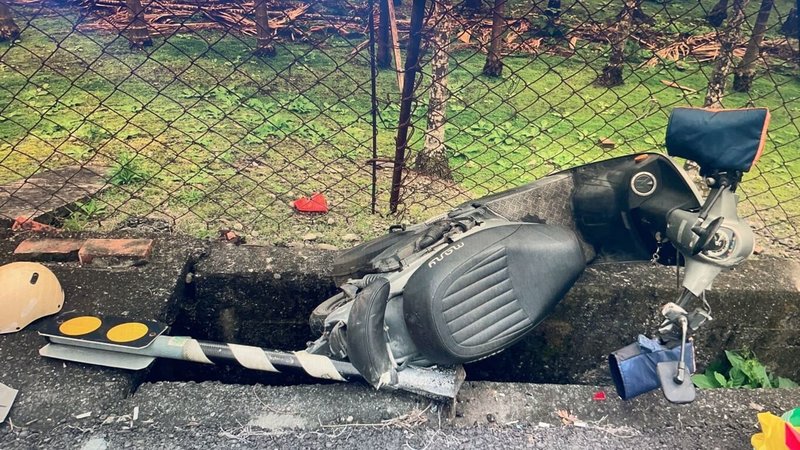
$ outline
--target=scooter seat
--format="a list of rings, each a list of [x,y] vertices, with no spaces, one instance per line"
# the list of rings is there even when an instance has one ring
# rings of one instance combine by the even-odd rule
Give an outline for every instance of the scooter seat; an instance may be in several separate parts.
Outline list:
[[[578,239],[574,232],[563,226],[540,224],[513,223],[486,229],[457,241],[442,251],[434,253],[421,268],[411,276],[404,290],[403,311],[409,333],[423,357],[434,363],[448,365],[473,361],[497,353],[522,338],[552,310],[586,267]]]
[[[748,172],[763,152],[770,115],[767,108],[736,109],[732,110],[691,108],[680,107],[673,110],[670,117],[666,134],[666,147],[669,155],[685,158],[699,163],[701,175],[709,175],[715,172]]]

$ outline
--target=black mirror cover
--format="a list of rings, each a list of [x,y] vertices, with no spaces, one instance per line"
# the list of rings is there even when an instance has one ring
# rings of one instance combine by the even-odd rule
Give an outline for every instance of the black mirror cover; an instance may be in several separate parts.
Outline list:
[[[717,110],[680,107],[672,111],[667,128],[666,137],[666,146],[669,155],[685,158],[697,162],[701,169],[701,174],[706,175],[715,172],[748,172],[763,151],[770,117],[769,109],[760,108],[725,110],[721,109]]]

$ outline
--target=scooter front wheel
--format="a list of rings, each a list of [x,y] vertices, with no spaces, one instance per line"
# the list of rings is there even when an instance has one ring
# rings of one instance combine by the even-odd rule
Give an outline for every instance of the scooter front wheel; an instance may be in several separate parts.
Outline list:
[[[311,313],[309,320],[309,324],[313,335],[317,336],[323,334],[325,320],[331,313],[341,306],[347,303],[350,300],[342,291],[336,295],[326,300],[317,306]]]

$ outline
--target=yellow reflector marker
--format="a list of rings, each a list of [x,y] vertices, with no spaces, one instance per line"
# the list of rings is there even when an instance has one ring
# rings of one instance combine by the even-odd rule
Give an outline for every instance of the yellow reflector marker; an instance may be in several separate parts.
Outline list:
[[[149,329],[145,324],[134,322],[125,323],[112,327],[106,334],[107,339],[113,342],[123,343],[135,341],[143,337],[148,333]]]
[[[69,336],[78,336],[90,333],[98,329],[102,323],[101,319],[91,316],[80,316],[67,320],[59,326],[60,333]]]

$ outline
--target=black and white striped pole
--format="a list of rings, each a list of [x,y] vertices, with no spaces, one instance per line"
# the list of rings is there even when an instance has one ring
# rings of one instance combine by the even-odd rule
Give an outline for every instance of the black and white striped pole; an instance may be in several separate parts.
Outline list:
[[[155,321],[132,321],[126,318],[75,315],[71,314],[59,317],[45,324],[39,332],[49,343],[40,349],[40,356],[89,364],[133,370],[144,370],[157,358],[172,359],[207,364],[222,362],[240,365],[248,369],[270,372],[279,372],[286,368],[297,368],[315,378],[339,381],[345,381],[364,378],[352,364],[303,351],[290,352],[264,349],[260,347],[198,340],[190,337],[163,335],[168,326]],[[405,390],[440,399],[454,399],[464,378],[463,368],[416,368],[410,367],[397,371],[397,380],[388,388]]]

